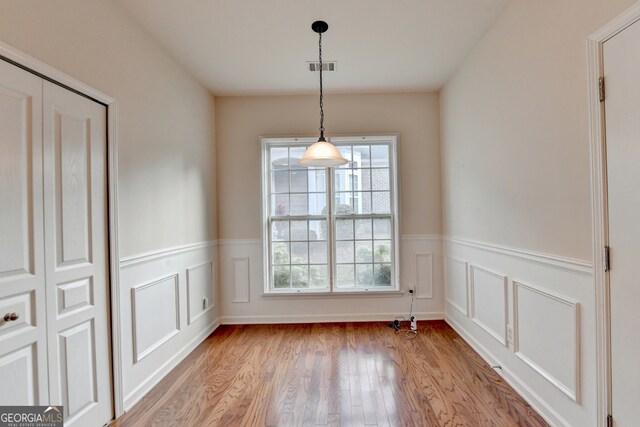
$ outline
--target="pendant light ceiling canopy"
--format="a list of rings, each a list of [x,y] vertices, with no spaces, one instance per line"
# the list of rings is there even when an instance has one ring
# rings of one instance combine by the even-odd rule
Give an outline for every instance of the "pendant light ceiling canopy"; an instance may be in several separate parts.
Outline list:
[[[320,135],[318,141],[310,146],[306,151],[298,163],[304,166],[315,167],[329,167],[342,165],[348,163],[348,160],[344,158],[336,146],[327,141],[324,136],[324,121],[323,98],[323,84],[322,75],[323,71],[322,54],[322,34],[327,31],[328,27],[327,23],[323,21],[315,21],[311,27],[313,31],[319,34],[319,61],[320,83]]]

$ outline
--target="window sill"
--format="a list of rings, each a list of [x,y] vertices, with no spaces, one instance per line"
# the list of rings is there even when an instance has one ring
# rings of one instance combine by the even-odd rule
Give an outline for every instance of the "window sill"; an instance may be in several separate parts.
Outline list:
[[[330,299],[337,298],[357,298],[380,297],[399,297],[404,296],[407,292],[396,290],[389,291],[345,291],[323,292],[304,291],[294,292],[278,292],[264,293],[260,296],[267,299],[299,299],[310,298],[314,299],[319,298],[326,298]]]

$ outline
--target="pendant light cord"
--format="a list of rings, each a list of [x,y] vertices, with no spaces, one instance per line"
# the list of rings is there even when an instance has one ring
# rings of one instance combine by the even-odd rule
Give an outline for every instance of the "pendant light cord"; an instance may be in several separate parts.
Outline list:
[[[319,100],[320,110],[320,140],[324,140],[324,125],[323,96],[323,73],[322,50],[322,31],[319,34],[319,50],[320,84],[320,96]]]

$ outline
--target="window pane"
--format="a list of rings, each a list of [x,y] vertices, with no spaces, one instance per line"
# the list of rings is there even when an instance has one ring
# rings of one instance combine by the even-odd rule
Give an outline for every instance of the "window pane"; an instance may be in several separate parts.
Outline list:
[[[307,225],[307,221],[291,221],[291,227],[290,236],[291,240],[307,240],[308,232]]]
[[[292,242],[291,245],[291,264],[308,264],[308,246],[307,242]]]
[[[357,264],[356,267],[356,276],[357,284],[362,285],[369,285],[373,284],[373,269],[371,264]]]
[[[307,198],[307,194],[290,194],[290,200],[291,206],[290,211],[291,215],[306,215],[308,212]]]
[[[342,192],[340,193],[336,193],[334,203],[335,215],[347,215],[353,213],[352,202],[353,193],[346,193]]]
[[[374,169],[370,172],[372,172],[372,190],[381,190],[388,191],[390,187],[389,169]]]
[[[391,219],[373,219],[374,239],[391,239]]]
[[[280,216],[289,215],[289,194],[276,194],[271,197],[272,202],[271,203],[271,214],[273,215]]]
[[[289,258],[290,260],[289,251],[289,243],[272,243],[272,264],[289,264]]]
[[[354,241],[340,241],[336,243],[336,263],[354,263]]]
[[[271,169],[280,169],[288,167],[288,148],[284,147],[272,147],[270,149],[270,153]]]
[[[372,192],[373,200],[372,198],[373,208],[373,213],[390,213],[390,194],[387,192]]]
[[[307,192],[308,185],[307,183],[308,175],[308,171],[304,170],[294,170],[290,172],[291,184],[291,192]]]
[[[352,204],[354,213],[361,214],[367,214],[371,213],[371,192],[354,192],[353,195],[353,200]]]
[[[358,163],[360,167],[370,167],[370,150],[368,145],[364,145],[362,146],[353,146],[353,155],[354,161]]]
[[[289,192],[289,171],[273,171],[272,174],[272,185],[271,189],[272,193],[285,193]]]
[[[353,169],[353,187],[354,191],[367,191],[371,190],[371,174],[370,176],[371,170],[369,169]]]
[[[272,241],[284,241],[289,240],[289,221],[272,221]]]
[[[372,239],[372,219],[356,219],[355,222],[355,239]]]
[[[307,168],[303,166],[298,164],[298,162],[303,156],[306,150],[306,147],[291,147],[289,152],[290,160],[289,164],[291,169],[301,169],[306,170]]]
[[[309,262],[316,264],[327,264],[327,242],[309,242]]]
[[[372,167],[389,167],[389,147],[386,145],[372,145],[371,148],[372,163]]]
[[[309,240],[327,240],[326,231],[326,220],[313,220],[309,222]]]
[[[374,284],[380,286],[387,286],[391,285],[391,264],[374,264]]]
[[[309,267],[310,279],[310,287],[317,288],[324,288],[328,287],[328,271],[326,263],[325,265],[312,265]]]
[[[349,219],[337,219],[336,222],[336,240],[350,240],[354,238],[354,229],[353,220]]]
[[[354,275],[354,265],[350,264],[344,265],[337,265],[336,284],[339,287],[353,287],[355,282]]]
[[[308,170],[308,192],[326,192],[326,170],[323,169],[319,170]]]
[[[373,258],[372,257],[373,253],[372,252],[372,241],[356,241],[355,245],[356,253],[356,262],[372,262]]]
[[[309,269],[308,265],[292,265],[291,268],[291,288],[309,288]]]
[[[308,199],[309,213],[311,215],[322,215],[326,214],[326,193],[312,193],[308,195]]]
[[[334,191],[350,191],[353,189],[352,184],[352,176],[350,170],[342,169],[337,169],[337,167],[334,171]]]
[[[274,266],[273,269],[273,284],[274,288],[286,288],[290,287],[290,275],[289,266]]]
[[[374,261],[379,262],[391,262],[391,241],[387,240],[383,241],[374,241]]]

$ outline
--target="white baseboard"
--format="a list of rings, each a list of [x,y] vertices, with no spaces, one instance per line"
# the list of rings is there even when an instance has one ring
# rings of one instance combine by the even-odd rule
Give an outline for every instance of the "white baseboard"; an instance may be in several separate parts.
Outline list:
[[[343,314],[321,315],[282,315],[260,316],[222,316],[221,323],[225,325],[236,324],[282,324],[307,323],[355,322],[380,321],[389,321],[398,317],[398,313],[368,313],[364,314]],[[444,312],[423,312],[414,314],[419,321],[424,320],[440,320],[444,319]]]
[[[502,363],[484,346],[456,321],[449,316],[445,316],[444,320],[491,366],[499,365],[502,368],[494,370],[526,401],[552,426],[562,426],[571,427],[571,425],[554,410],[536,393],[524,382]]]
[[[207,337],[221,325],[221,318],[218,318],[190,341],[171,358],[166,362],[151,375],[124,398],[124,408],[125,412],[130,409],[141,399],[156,385]]]

